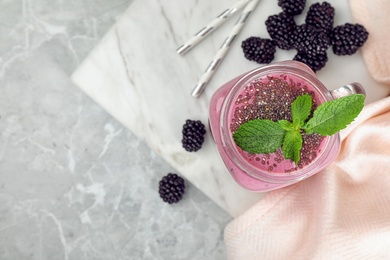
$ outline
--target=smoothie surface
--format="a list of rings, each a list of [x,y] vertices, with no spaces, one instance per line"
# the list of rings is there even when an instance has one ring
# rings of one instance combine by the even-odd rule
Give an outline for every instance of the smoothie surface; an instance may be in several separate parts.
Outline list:
[[[315,88],[299,77],[287,74],[275,74],[253,80],[247,84],[237,96],[230,112],[229,121],[230,130],[232,134],[244,123],[250,120],[257,119],[266,119],[276,121],[284,119],[292,122],[291,105],[296,98],[304,94],[309,94],[313,100],[312,113],[323,101]],[[323,148],[326,138],[317,134],[303,134],[303,142],[301,152],[301,159],[297,166],[292,160],[286,159],[285,160],[281,149],[278,149],[275,153],[267,154],[251,154],[236,146],[237,149],[243,158],[253,166],[267,172],[271,173],[282,174],[291,173],[312,163]]]

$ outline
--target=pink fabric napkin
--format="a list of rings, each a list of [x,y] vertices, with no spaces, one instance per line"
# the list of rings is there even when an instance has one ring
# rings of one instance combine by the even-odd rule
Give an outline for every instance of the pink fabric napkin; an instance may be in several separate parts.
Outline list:
[[[266,197],[246,212],[228,224],[225,230],[225,241],[229,259],[390,259],[390,97],[367,106],[354,123],[347,128],[342,134],[342,148],[337,160],[329,167],[317,174],[299,183],[280,190],[269,192]]]
[[[390,96],[366,106],[355,122],[342,132],[342,146],[338,159],[323,171],[301,182],[282,189],[270,192],[260,201],[246,212],[229,223],[225,229],[225,242],[229,259],[249,260],[254,259],[390,259]],[[364,25],[370,33],[369,39],[361,51],[370,74],[380,82],[390,83],[390,36],[388,28],[390,24],[390,0],[350,0],[352,12],[357,22]]]
[[[369,33],[369,37],[362,49],[362,54],[368,70],[374,79],[383,83],[390,83],[390,44],[388,43],[390,39],[390,31],[388,27],[390,26],[390,0],[349,0],[352,13],[355,22],[363,25]]]

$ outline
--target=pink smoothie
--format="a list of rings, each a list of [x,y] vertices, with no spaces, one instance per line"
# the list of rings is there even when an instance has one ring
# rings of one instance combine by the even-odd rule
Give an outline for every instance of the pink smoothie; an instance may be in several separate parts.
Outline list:
[[[235,132],[241,124],[253,119],[267,119],[275,121],[283,119],[291,121],[291,103],[299,96],[305,94],[311,94],[313,101],[313,110],[320,104],[324,102],[314,89],[303,80],[297,76],[281,74],[283,75],[273,75],[254,80],[247,84],[240,93],[236,96],[234,104],[230,110],[229,123],[231,134]],[[278,149],[275,153],[269,154],[250,154],[242,150],[237,145],[236,147],[240,154],[248,163],[254,167],[273,174],[294,174],[295,171],[304,167],[314,162],[317,157],[321,152],[323,147],[326,142],[326,138],[316,134],[307,135],[303,133],[303,146],[301,150],[301,159],[297,166],[292,160],[284,159],[281,149]]]

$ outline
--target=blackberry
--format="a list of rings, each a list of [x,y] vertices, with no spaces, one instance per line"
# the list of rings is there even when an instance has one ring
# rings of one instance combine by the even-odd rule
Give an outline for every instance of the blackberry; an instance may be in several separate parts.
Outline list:
[[[295,30],[297,26],[295,22],[293,17],[284,12],[275,15],[269,16],[265,22],[266,28],[272,40],[274,40],[278,48],[288,50],[293,48],[292,39]]]
[[[332,47],[333,52],[337,55],[351,55],[355,53],[366,41],[369,35],[367,31],[362,25],[358,24],[353,24],[347,23],[343,25],[337,26],[331,31],[330,36]]]
[[[176,174],[172,173],[169,173],[161,179],[159,183],[159,194],[163,201],[168,203],[170,204],[179,202],[182,198],[183,195],[185,191],[185,183],[184,179]]]
[[[289,15],[293,16],[296,15],[301,14],[304,9],[306,4],[306,0],[278,0],[278,4],[282,9],[285,12]]]
[[[248,60],[257,62],[258,63],[269,63],[274,59],[274,55],[276,51],[276,47],[274,41],[270,39],[266,39],[258,37],[250,37],[243,41],[241,45],[244,55]]]
[[[335,14],[335,10],[333,6],[332,6],[327,2],[323,2],[322,4],[318,3],[315,3],[311,5],[307,13],[305,20],[306,24],[313,26],[318,29],[323,29],[327,31],[330,31],[333,27],[334,18]]]
[[[306,54],[308,53],[298,52],[293,59],[294,60],[299,61],[304,63],[308,66],[315,72],[323,68],[326,64],[328,60],[327,53],[323,53],[312,55]]]
[[[313,26],[307,24],[303,24],[298,26],[294,34],[293,44],[295,48],[296,48],[298,52],[305,53],[311,56],[314,56],[318,54],[322,54],[326,52],[330,45],[330,40],[328,34],[324,30],[318,29]]]
[[[183,124],[182,135],[182,145],[185,150],[189,152],[195,152],[199,150],[201,148],[204,141],[204,136],[206,132],[204,124],[201,121],[197,120],[193,120],[187,119],[184,125]]]

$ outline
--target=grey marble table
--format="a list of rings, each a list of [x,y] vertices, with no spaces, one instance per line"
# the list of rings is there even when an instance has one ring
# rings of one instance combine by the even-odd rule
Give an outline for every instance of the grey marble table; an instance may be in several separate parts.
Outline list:
[[[131,0],[24,0],[16,1],[0,0],[0,173],[0,259],[215,259],[225,259],[223,228],[232,219],[229,215],[187,181],[187,193],[180,203],[173,205],[164,204],[157,193],[158,181],[166,174],[174,170],[142,142],[76,87],[70,80],[70,75],[131,3]]]

